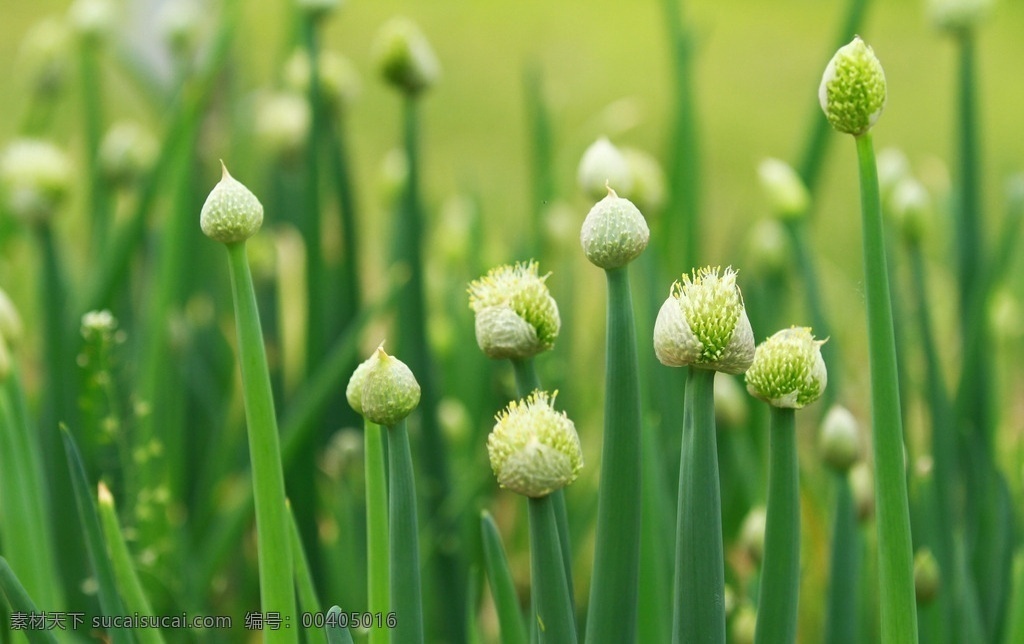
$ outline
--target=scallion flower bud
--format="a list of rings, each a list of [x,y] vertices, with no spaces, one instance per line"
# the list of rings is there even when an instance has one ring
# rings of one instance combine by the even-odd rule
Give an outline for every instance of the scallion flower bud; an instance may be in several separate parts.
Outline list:
[[[353,374],[346,390],[346,396],[353,409],[372,422],[382,426],[391,427],[403,420],[418,406],[421,393],[420,387],[411,371],[405,363],[386,353],[381,345],[368,359],[359,365]]]
[[[927,4],[929,17],[934,25],[939,29],[954,32],[958,32],[970,29],[981,23],[988,15],[993,4],[993,0],[930,0]]]
[[[789,164],[781,160],[773,158],[766,158],[758,165],[758,175],[761,186],[770,203],[772,209],[775,214],[786,219],[802,217],[806,213],[810,203],[810,196],[802,179]]]
[[[862,451],[857,420],[848,409],[840,405],[835,405],[829,411],[822,422],[818,442],[820,454],[827,465],[838,472],[845,473],[860,459]]]
[[[533,261],[525,264],[506,265],[490,270],[487,275],[469,284],[470,307],[476,315],[475,320],[476,337],[481,350],[492,359],[526,359],[551,348],[560,331],[560,319],[557,305],[545,283],[548,275],[539,276],[537,262]]]
[[[511,402],[506,409],[496,416],[496,423],[488,438],[487,447],[492,469],[501,487],[529,497],[543,497],[574,482],[583,466],[583,456],[578,436],[573,423],[564,412],[556,412],[553,407],[556,394],[550,395],[542,391],[536,391],[524,400]]]
[[[827,372],[820,350],[825,341],[815,340],[809,327],[792,327],[777,332],[756,348],[753,361],[746,373],[747,390],[754,396],[776,407],[799,409],[817,400],[823,392],[827,383]]]
[[[606,270],[626,266],[642,253],[648,245],[650,232],[645,219],[637,207],[629,200],[619,197],[611,187],[606,187],[607,195],[591,208],[582,226],[580,237],[582,248],[588,260],[595,265]]]
[[[154,136],[146,129],[136,122],[121,122],[112,126],[105,135],[100,145],[99,154],[99,163],[106,178],[116,185],[130,185],[148,172],[155,162],[158,152],[158,144]]]
[[[263,219],[263,207],[255,195],[246,187],[231,176],[222,161],[222,179],[212,190],[202,208],[200,222],[203,232],[210,238],[225,244],[235,243],[244,241],[253,235],[260,229]]]
[[[596,200],[602,199],[608,192],[609,188],[627,195],[631,192],[633,185],[633,174],[625,157],[606,137],[601,137],[587,148],[581,158],[577,173],[578,182],[586,197]]]
[[[9,144],[0,157],[0,185],[4,194],[7,207],[13,214],[28,223],[35,224],[49,220],[65,197],[71,182],[71,165],[65,154],[50,142],[32,139],[18,139]]]
[[[431,45],[417,25],[406,18],[394,18],[383,26],[378,34],[373,46],[374,58],[378,69],[385,81],[406,94],[415,96],[434,85],[440,75],[440,65]]]
[[[743,373],[749,368],[754,357],[754,339],[734,270],[729,266],[720,276],[720,267],[706,267],[686,275],[672,285],[669,296],[659,312],[654,331],[654,348],[659,361],[668,366],[692,366],[735,374]]]
[[[858,136],[867,132],[875,123],[883,111],[886,100],[886,81],[883,69],[872,49],[858,35],[852,42],[840,48],[826,66],[819,89],[819,100],[826,117],[835,129],[841,132]]]

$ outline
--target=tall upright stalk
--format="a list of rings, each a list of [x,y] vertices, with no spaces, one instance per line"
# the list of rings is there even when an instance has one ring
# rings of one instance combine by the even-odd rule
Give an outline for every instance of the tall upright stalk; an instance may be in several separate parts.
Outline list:
[[[388,430],[389,477],[390,575],[391,610],[397,614],[398,622],[391,634],[392,640],[396,644],[420,643],[424,641],[420,575],[416,499],[411,452],[409,446],[407,425],[404,419]]]
[[[530,532],[531,578],[536,598],[533,617],[537,624],[540,644],[576,644],[577,636],[567,585],[568,581],[563,573],[564,568],[554,510],[550,495],[528,499]]]
[[[831,554],[826,612],[826,643],[831,644],[855,644],[860,641],[858,637],[858,596],[858,581],[860,565],[861,541],[858,530],[856,510],[848,473],[844,471],[836,474],[836,497],[831,544]]]
[[[388,498],[384,448],[385,434],[380,426],[366,419],[364,423],[364,450],[366,487],[368,586],[368,610],[374,614],[387,614],[389,607],[390,584],[389,579],[389,565],[390,539],[388,523]],[[387,644],[390,640],[389,629],[371,628],[369,635],[369,644]]]
[[[82,95],[82,107],[81,114],[84,120],[83,128],[87,160],[89,208],[92,227],[92,252],[101,253],[105,245],[110,226],[111,216],[110,197],[99,163],[99,151],[103,127],[103,114],[102,105],[103,85],[98,60],[100,42],[97,36],[82,35],[79,45],[79,66]]]
[[[881,613],[883,642],[917,642],[916,604],[912,567],[912,549],[904,455],[904,442],[900,406],[893,323],[885,254],[885,242],[874,151],[870,131],[855,137],[859,168],[867,305],[872,408],[873,446],[875,468]]]

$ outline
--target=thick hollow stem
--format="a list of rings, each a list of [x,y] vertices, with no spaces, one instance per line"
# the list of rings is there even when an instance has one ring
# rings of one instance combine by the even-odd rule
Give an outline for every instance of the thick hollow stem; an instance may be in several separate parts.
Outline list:
[[[236,326],[251,465],[256,517],[261,604],[262,612],[277,612],[293,621],[292,629],[267,630],[264,635],[267,642],[296,642],[297,625],[293,623],[297,619],[289,531],[289,520],[285,498],[285,490],[275,410],[257,306],[244,242],[227,245],[236,318]]]
[[[563,565],[554,510],[550,497],[529,498],[529,512],[532,586],[537,599],[534,603],[535,619],[540,643],[569,644],[577,642],[577,638]]]
[[[724,586],[724,560],[720,492],[713,393],[715,371],[691,367],[686,389],[682,452],[679,484],[673,629],[673,643],[721,644],[725,642]]]
[[[835,514],[833,525],[829,588],[827,601],[826,640],[830,644],[856,644],[858,640],[857,617],[860,613],[858,603],[858,583],[861,547],[852,489],[846,472],[837,475]]]
[[[769,475],[764,557],[760,587],[756,634],[756,642],[767,644],[782,644],[796,641],[797,607],[799,590],[800,522],[798,471],[795,426],[795,409],[771,407]]]
[[[875,474],[880,587],[881,634],[883,643],[917,642],[916,603],[912,569],[912,549],[904,455],[904,445],[900,406],[894,332],[885,253],[885,244],[874,150],[870,132],[855,138],[859,165],[868,322],[874,462]]]
[[[389,501],[391,610],[397,614],[397,624],[392,633],[392,641],[396,644],[421,644],[424,640],[420,574],[415,483],[406,421],[402,420],[396,426],[389,428],[388,441],[390,492]]]
[[[587,627],[587,642],[594,644],[605,642],[622,643],[636,641],[640,548],[641,490],[641,420],[638,363],[632,303],[627,268],[606,270],[608,289],[607,347],[604,437],[598,507],[595,554]]]
[[[384,433],[382,427],[365,420],[364,424],[367,530],[368,568],[368,589],[369,611],[374,614],[387,614],[389,610],[389,545],[387,484],[384,458]],[[387,644],[389,640],[389,629],[371,628],[369,634],[369,644]]]
[[[500,534],[490,514],[485,509],[481,516],[481,526],[484,555],[487,573],[500,627],[501,641],[505,644],[526,644],[528,639],[522,618],[515,587]]]

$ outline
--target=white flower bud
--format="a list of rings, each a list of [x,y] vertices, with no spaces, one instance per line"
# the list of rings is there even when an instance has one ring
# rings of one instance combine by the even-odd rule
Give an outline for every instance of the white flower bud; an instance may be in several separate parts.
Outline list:
[[[606,137],[601,137],[587,148],[581,158],[577,173],[578,182],[586,197],[596,200],[603,199],[609,188],[628,196],[633,188],[633,173],[624,155]]]
[[[99,163],[106,178],[116,185],[129,185],[148,173],[155,161],[158,153],[158,143],[150,131],[135,122],[121,122],[112,126],[104,136],[99,149]]]
[[[981,23],[989,14],[993,4],[993,0],[928,0],[928,14],[933,24],[939,29],[954,32],[970,29]]]
[[[763,557],[767,515],[765,506],[754,506],[746,515],[740,529],[740,543],[749,556],[756,562],[760,562]]]
[[[0,182],[8,209],[16,216],[29,223],[34,224],[49,220],[65,197],[71,182],[71,165],[64,153],[51,143],[32,139],[18,139],[9,144],[0,157]]]
[[[893,190],[890,201],[890,213],[897,228],[905,240],[915,244],[921,241],[930,226],[931,220],[931,199],[929,194],[922,184],[913,178],[907,177],[900,182]]]
[[[632,188],[628,195],[641,210],[650,214],[659,212],[665,205],[667,192],[665,175],[661,166],[654,156],[645,151],[629,147],[624,147],[621,152],[629,168],[632,179]]]
[[[746,373],[747,390],[754,396],[776,407],[798,409],[819,399],[827,384],[827,373],[820,349],[825,341],[815,340],[809,327],[792,327],[777,332],[756,348],[753,361]]]
[[[501,487],[529,497],[543,497],[574,482],[583,466],[583,456],[578,436],[573,423],[564,412],[556,412],[553,407],[555,396],[542,391],[536,391],[524,400],[511,402],[506,409],[496,416],[496,423],[488,438],[487,447],[492,469]]]
[[[619,197],[612,188],[608,187],[606,196],[592,207],[584,221],[580,236],[582,248],[589,261],[600,268],[613,269],[627,265],[642,253],[649,243],[650,231],[643,216],[633,203],[626,199]]]
[[[537,263],[533,261],[526,264],[504,265],[490,270],[487,275],[470,283],[468,291],[470,295],[470,307],[476,315],[475,324],[477,341],[484,353],[494,359],[510,358],[515,359],[528,358],[552,347],[560,329],[560,319],[557,305],[545,283],[548,275],[539,276]]]
[[[421,393],[419,385],[411,371],[405,363],[387,354],[381,345],[369,358],[357,367],[350,380],[346,392],[346,397],[353,409],[372,422],[387,427],[392,427],[408,416],[418,405]]]
[[[158,30],[167,46],[175,55],[183,56],[193,51],[198,40],[202,16],[199,8],[194,0],[169,0],[163,4],[157,16]]]
[[[745,372],[754,358],[754,339],[734,270],[729,266],[721,276],[719,267],[706,267],[687,275],[672,285],[669,296],[659,312],[654,331],[654,348],[659,361],[668,366],[693,366],[736,374]]]
[[[311,121],[311,116],[308,101],[301,95],[290,93],[275,93],[264,97],[260,102],[257,109],[255,129],[261,143],[272,156],[293,157],[301,152],[306,144]]]
[[[818,441],[819,451],[825,463],[838,472],[846,472],[861,458],[861,445],[857,420],[848,409],[840,405],[834,405],[829,411],[822,422]]]
[[[222,161],[222,179],[212,190],[202,208],[200,222],[203,232],[212,239],[227,244],[245,241],[260,229],[263,219],[263,207],[254,194],[230,175]]]
[[[69,48],[70,36],[69,29],[65,21],[50,17],[41,21],[29,29],[24,38],[20,47],[18,68],[26,71],[35,92],[41,96],[52,97],[60,93],[65,84],[70,56]]]
[[[321,50],[318,57],[319,85],[322,97],[330,107],[344,108],[355,102],[361,92],[361,80],[358,72],[351,60],[331,50]],[[284,82],[289,89],[299,94],[306,95],[309,90],[310,67],[308,55],[304,49],[298,49],[290,56],[284,67]]]
[[[883,69],[872,49],[858,36],[850,43],[840,48],[827,65],[819,89],[819,101],[828,120],[836,130],[857,136],[866,133],[875,123],[883,111],[886,99],[886,82]]]
[[[109,0],[75,0],[69,9],[69,21],[73,28],[80,37],[88,41],[98,42],[108,36],[113,29],[116,14],[114,4]]]
[[[810,201],[810,196],[803,181],[794,169],[787,163],[781,160],[773,158],[766,158],[758,165],[758,175],[762,188],[770,203],[773,212],[783,218],[799,218],[806,214]]]
[[[410,95],[416,95],[434,85],[440,75],[440,65],[431,45],[417,25],[406,18],[393,18],[383,26],[378,34],[373,47],[373,58],[380,73],[384,80],[396,88]]]

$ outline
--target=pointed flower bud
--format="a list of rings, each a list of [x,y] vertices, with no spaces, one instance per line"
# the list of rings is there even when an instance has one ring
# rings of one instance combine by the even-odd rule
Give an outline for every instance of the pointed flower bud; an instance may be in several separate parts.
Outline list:
[[[18,139],[9,144],[0,157],[0,188],[3,192],[7,207],[14,215],[31,224],[41,223],[50,219],[68,192],[71,181],[71,165],[65,153],[49,142],[33,139]]]
[[[802,179],[789,164],[781,160],[773,158],[769,158],[762,161],[758,167],[758,174],[761,186],[770,203],[773,212],[784,219],[799,218],[806,213],[810,203],[810,196]]]
[[[222,179],[212,190],[202,208],[200,224],[204,234],[218,242],[229,244],[245,241],[260,229],[263,219],[263,207],[255,195],[231,176],[222,161]]]
[[[577,173],[578,182],[586,197],[596,200],[602,199],[608,192],[609,187],[628,195],[633,187],[633,173],[623,153],[605,137],[601,137],[587,148],[581,158]]]
[[[719,267],[706,267],[686,275],[672,285],[669,296],[659,312],[654,331],[654,348],[659,361],[668,366],[693,366],[736,374],[745,372],[754,358],[754,339],[734,270],[728,266],[722,275]]]
[[[346,390],[346,397],[353,409],[372,422],[384,426],[391,427],[407,417],[418,405],[421,393],[420,387],[410,369],[401,361],[385,352],[382,344],[368,359],[359,365],[351,377]]]
[[[792,327],[776,333],[756,348],[753,362],[746,374],[747,390],[754,396],[776,407],[799,409],[819,398],[827,385],[827,374],[820,350],[825,341],[815,340],[809,327]]]
[[[589,261],[599,267],[607,270],[626,266],[643,252],[649,242],[650,231],[642,214],[633,203],[626,199],[619,197],[611,187],[607,187],[607,195],[591,208],[583,224],[580,237],[583,250]]]
[[[477,341],[482,351],[489,357],[495,359],[524,359],[550,349],[559,333],[560,323],[558,308],[545,283],[548,275],[539,276],[537,262],[531,261],[525,264],[505,265],[490,270],[487,275],[470,283],[468,291],[470,295],[470,307],[476,315],[475,324]]]
[[[873,126],[882,112],[886,99],[886,81],[882,67],[870,46],[857,36],[852,42],[840,48],[827,65],[819,89],[819,100],[826,117],[837,131],[858,136],[864,134]]]
[[[380,73],[386,82],[409,95],[417,95],[435,84],[440,74],[440,65],[429,42],[416,24],[406,18],[394,18],[383,26],[378,34],[373,47],[373,56]]]
[[[529,497],[543,497],[574,482],[583,466],[582,450],[574,424],[563,412],[556,412],[553,407],[557,392],[551,395],[542,391],[535,391],[527,399],[513,402],[496,416],[496,423],[488,439],[487,447],[491,465],[500,486]]]
[[[822,422],[819,438],[819,452],[827,465],[839,472],[846,472],[861,458],[861,446],[857,420],[848,409],[840,405],[835,405],[829,411]]]

